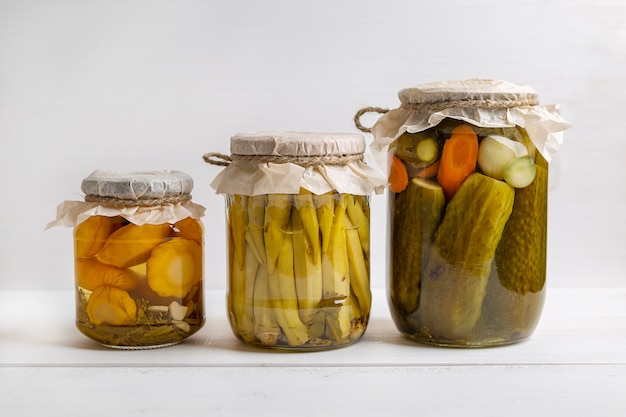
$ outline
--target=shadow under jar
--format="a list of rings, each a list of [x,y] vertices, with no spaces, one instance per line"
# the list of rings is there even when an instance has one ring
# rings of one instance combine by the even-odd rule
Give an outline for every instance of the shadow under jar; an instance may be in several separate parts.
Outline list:
[[[216,178],[212,185],[218,193],[225,194],[228,238],[228,277],[227,300],[228,316],[234,336],[247,343],[268,348],[300,351],[319,350],[350,345],[362,338],[367,326],[371,307],[369,234],[370,218],[369,198],[375,187],[384,185],[384,179],[363,162],[364,140],[361,135],[293,132],[257,132],[239,134],[232,136],[230,163]],[[207,162],[212,163],[214,158],[206,154]]]
[[[388,297],[391,314],[398,329],[409,338],[432,345],[456,347],[483,347],[504,345],[525,339],[532,334],[540,318],[545,298],[547,226],[548,161],[559,143],[558,132],[568,127],[555,110],[539,106],[536,93],[531,88],[500,81],[467,80],[422,85],[400,91],[401,108],[386,112],[371,129],[375,137],[374,145],[388,152],[389,168],[389,244]]]

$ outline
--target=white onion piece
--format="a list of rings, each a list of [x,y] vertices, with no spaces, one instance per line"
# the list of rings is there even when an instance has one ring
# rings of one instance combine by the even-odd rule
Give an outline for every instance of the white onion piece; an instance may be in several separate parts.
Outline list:
[[[514,141],[505,137],[496,135],[492,135],[484,138],[481,142],[478,154],[478,163],[479,167],[484,174],[499,180],[503,179],[503,172],[506,165],[514,159],[528,155],[527,149],[522,143]]]

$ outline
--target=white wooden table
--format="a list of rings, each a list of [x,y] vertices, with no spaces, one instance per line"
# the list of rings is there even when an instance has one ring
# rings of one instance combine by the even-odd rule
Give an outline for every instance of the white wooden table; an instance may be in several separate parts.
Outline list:
[[[312,416],[339,415],[362,416],[445,416],[449,415],[490,416],[626,416],[626,288],[550,288],[541,322],[532,339],[512,346],[484,349],[454,349],[423,346],[402,337],[395,328],[388,313],[384,291],[375,290],[371,322],[363,339],[352,346],[323,352],[283,353],[246,346],[232,336],[226,319],[223,291],[208,291],[206,297],[207,321],[202,330],[179,345],[162,349],[138,351],[120,351],[103,348],[81,335],[74,327],[74,300],[72,291],[0,291],[0,408],[2,416],[40,415],[51,416],[121,416],[125,415],[178,416],[198,415],[209,416]]]

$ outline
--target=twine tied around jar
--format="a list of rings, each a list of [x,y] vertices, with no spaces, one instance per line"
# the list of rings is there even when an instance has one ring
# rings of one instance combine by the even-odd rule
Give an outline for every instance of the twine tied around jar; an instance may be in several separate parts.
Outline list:
[[[149,207],[167,204],[174,204],[183,203],[191,200],[192,196],[189,194],[183,194],[170,196],[166,196],[158,198],[147,198],[125,199],[107,196],[103,196],[91,194],[87,194],[83,199],[87,202],[96,202],[113,207],[123,207],[142,206]]]
[[[467,108],[474,107],[490,109],[503,108],[508,108],[539,105],[539,100],[535,97],[528,97],[520,99],[471,99],[449,100],[433,102],[415,103],[402,103],[401,108],[409,110],[420,111],[428,111],[435,112],[454,107],[459,108]],[[366,127],[361,124],[360,119],[364,114],[373,112],[383,114],[388,112],[388,109],[376,107],[366,107],[359,110],[354,117],[355,126],[360,130],[367,133],[371,133],[371,128]]]
[[[224,154],[211,152],[203,155],[203,159],[207,163],[218,166],[228,166],[232,162],[236,160],[240,160],[252,162],[265,163],[293,163],[304,167],[326,165],[346,165],[352,162],[364,161],[364,157],[363,153],[336,155],[315,155],[311,156],[289,155],[238,155],[234,154],[229,156]]]
[[[377,107],[366,107],[361,109],[355,114],[354,119],[355,126],[360,130],[367,133],[371,133],[371,127],[366,127],[361,124],[360,119],[364,114],[369,113],[377,113],[382,114],[386,113],[390,110],[388,109]]]

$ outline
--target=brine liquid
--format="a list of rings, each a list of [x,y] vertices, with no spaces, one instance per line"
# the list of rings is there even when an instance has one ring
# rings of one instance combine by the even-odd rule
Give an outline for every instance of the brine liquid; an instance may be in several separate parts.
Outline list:
[[[77,226],[74,233],[75,251],[76,326],[86,336],[106,346],[122,349],[136,349],[160,347],[176,344],[200,329],[204,323],[202,246],[203,242],[203,228],[199,220],[188,218],[174,224],[144,225],[138,226],[118,217],[93,216]]]
[[[303,190],[299,195],[282,194],[253,196],[233,195],[227,196],[228,250],[229,265],[228,302],[229,321],[234,334],[245,343],[271,348],[289,350],[317,350],[350,345],[360,339],[367,326],[371,303],[369,279],[369,201],[367,197],[333,193],[315,196]]]
[[[440,125],[418,134],[404,134],[390,147],[408,171],[409,183],[404,190],[389,193],[389,260],[388,291],[391,314],[398,329],[407,336],[420,342],[442,346],[483,347],[508,344],[530,337],[539,321],[545,297],[547,208],[547,179],[548,165],[537,151],[522,128],[490,129],[472,127],[479,146],[485,137],[496,134],[526,147],[528,153],[522,157],[532,159],[536,172],[533,182],[523,188],[517,188],[483,171],[478,162],[454,193],[443,191],[439,170],[421,166],[417,155],[412,153],[418,142],[426,138],[438,142],[438,156],[428,163],[439,165],[444,146],[455,128],[464,123],[448,119]]]

